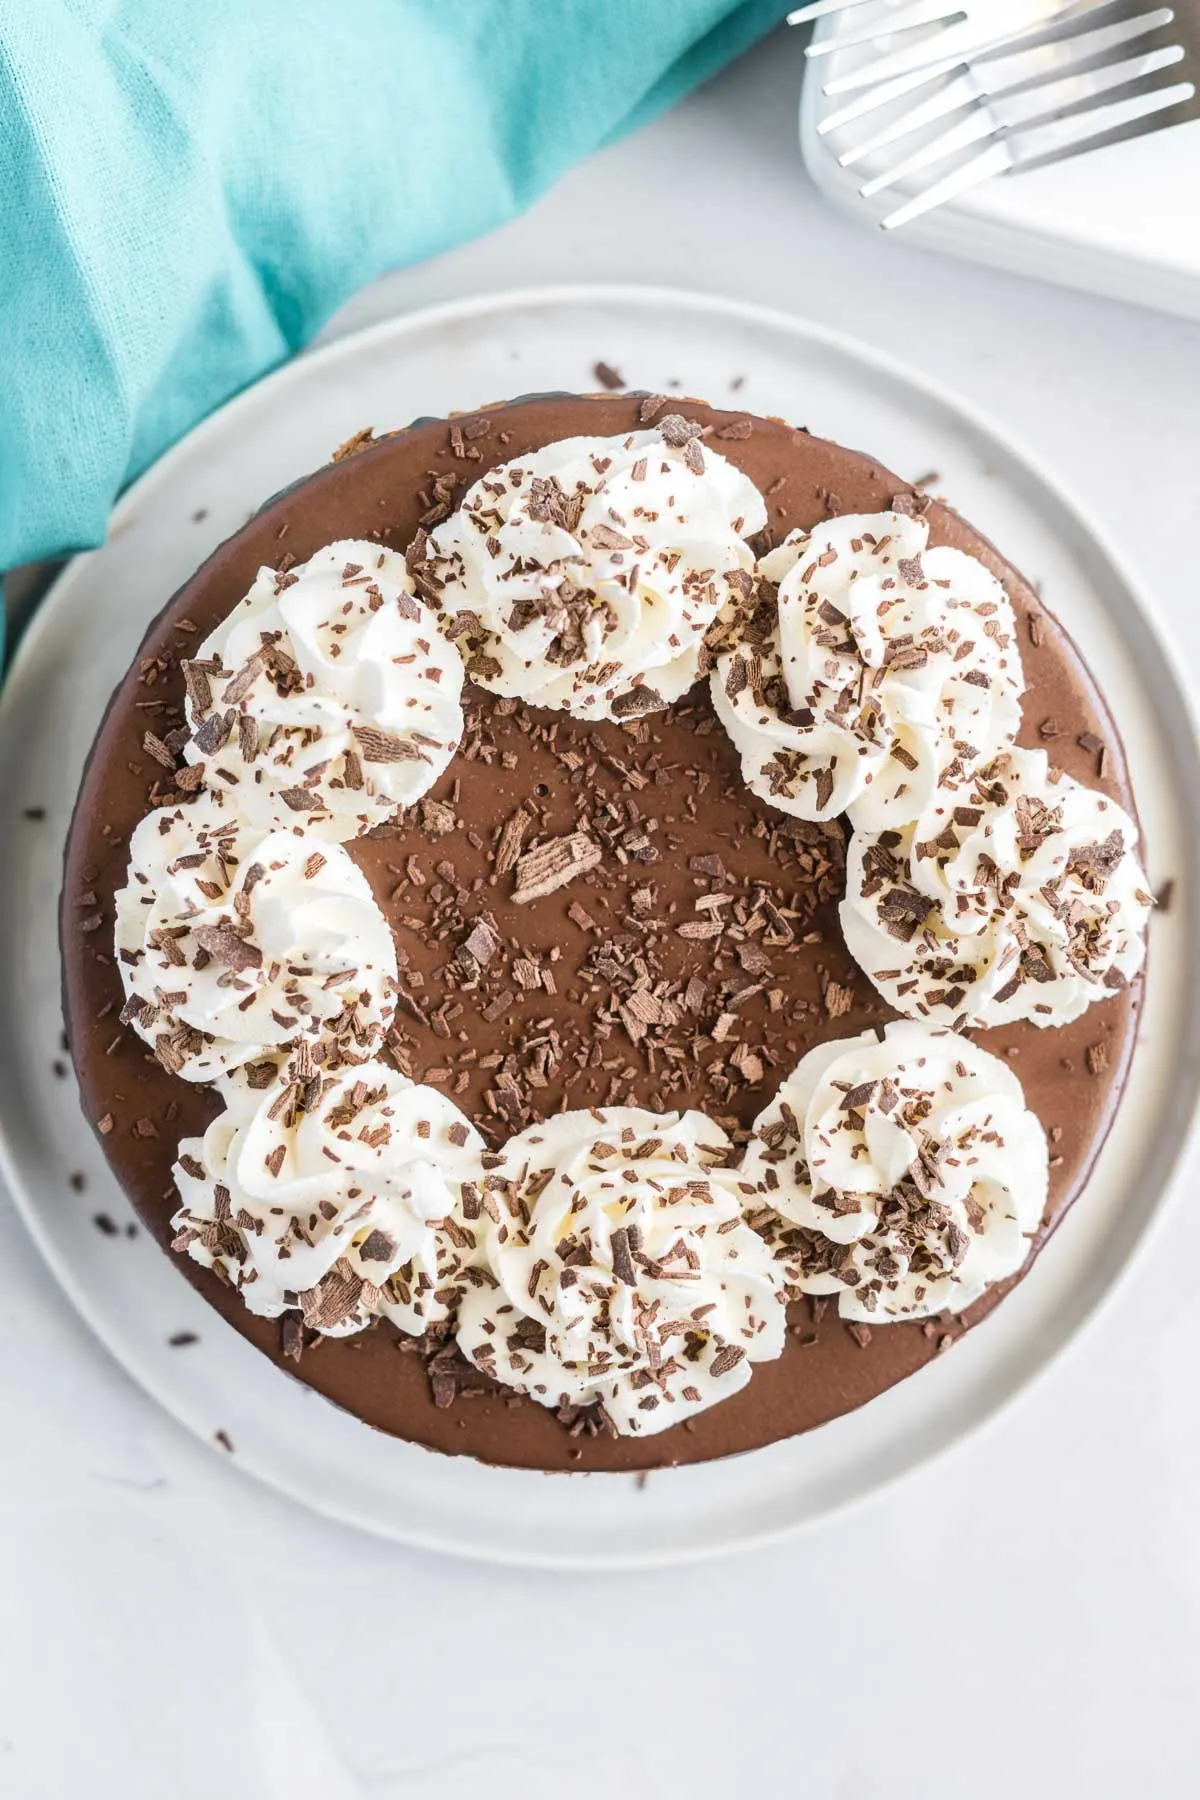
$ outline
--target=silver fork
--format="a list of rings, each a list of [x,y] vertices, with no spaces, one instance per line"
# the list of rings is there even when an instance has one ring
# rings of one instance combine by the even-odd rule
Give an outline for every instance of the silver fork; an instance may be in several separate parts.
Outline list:
[[[825,93],[857,91],[860,98],[822,120],[821,132],[842,128],[927,86],[934,90],[900,113],[893,110],[884,128],[844,150],[839,159],[845,167],[874,157],[923,132],[918,148],[896,161],[892,156],[859,190],[868,197],[953,158],[949,171],[914,193],[881,223],[893,229],[989,179],[1078,154],[1081,150],[1200,115],[1200,99],[1192,76],[1200,65],[1200,19],[1178,20],[1174,8],[1118,5],[1112,0],[1069,0],[1067,5],[1040,5],[1041,17],[1013,31],[1013,10],[963,2],[952,21],[933,37],[909,41],[900,52],[889,50],[865,66],[873,81],[858,68],[826,86]],[[878,14],[874,33],[892,39],[898,17],[904,34],[920,29],[913,12],[933,13],[930,5]],[[864,0],[816,0],[824,17]],[[855,46],[872,41],[867,31],[853,32]],[[842,33],[824,41],[841,48]],[[948,3],[941,5],[938,20],[949,17]],[[1163,80],[1169,69],[1180,79]],[[996,32],[1002,18],[1010,28]]]

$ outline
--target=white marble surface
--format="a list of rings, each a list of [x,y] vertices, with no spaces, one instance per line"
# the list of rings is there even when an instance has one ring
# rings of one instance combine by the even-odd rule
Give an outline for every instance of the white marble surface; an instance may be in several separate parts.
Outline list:
[[[0,1198],[0,1794],[7,1800],[142,1800],[559,1799],[798,1792],[808,1800],[1006,1800],[1010,1793],[1180,1800],[1195,1793],[1200,1754],[1200,1404],[1200,1311],[1188,1272],[1200,1257],[1195,1182],[1187,1183],[1148,1254],[1082,1344],[1017,1408],[976,1441],[850,1517],[776,1549],[697,1569],[590,1580],[495,1571],[407,1554],[324,1524],[259,1490],[169,1422],[125,1380],[77,1323]],[[1071,480],[1148,583],[1194,671],[1200,672],[1195,560],[1200,522],[1200,327],[935,258],[853,228],[820,204],[802,176],[793,134],[800,45],[780,36],[666,120],[576,172],[528,217],[487,240],[383,283],[349,307],[338,327],[474,290],[565,279],[646,279],[740,294],[831,321],[931,372],[989,410]]]

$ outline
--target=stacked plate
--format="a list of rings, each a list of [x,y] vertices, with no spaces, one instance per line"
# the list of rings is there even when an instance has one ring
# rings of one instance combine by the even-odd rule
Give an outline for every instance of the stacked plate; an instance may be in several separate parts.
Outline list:
[[[1094,292],[1200,318],[1200,229],[1196,197],[1200,190],[1200,118],[1186,121],[973,189],[902,227],[906,240]],[[865,48],[859,40],[871,29],[879,31],[878,47],[894,49],[903,39],[886,37],[889,18],[912,12],[911,0],[870,0],[817,19],[813,41],[823,52],[808,63],[800,106],[800,139],[805,162],[815,181],[834,203],[864,224],[878,225],[909,191],[903,185],[864,199],[858,191],[877,165],[842,167],[837,159],[867,134],[862,122],[823,133],[822,126],[847,103],[846,93],[825,93],[878,51],[875,43]],[[997,16],[997,0],[963,0],[956,14]],[[1002,0],[1002,16],[1019,24],[1012,0]],[[888,120],[883,112],[865,122],[873,131]],[[930,33],[963,29],[949,24],[921,34],[928,42]]]

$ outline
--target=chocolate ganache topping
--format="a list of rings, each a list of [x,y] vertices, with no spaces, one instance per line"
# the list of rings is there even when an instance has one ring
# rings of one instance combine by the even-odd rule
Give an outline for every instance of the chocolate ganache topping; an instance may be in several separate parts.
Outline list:
[[[1072,643],[1017,575],[962,521],[863,459],[770,420],[640,397],[532,400],[350,446],[334,465],[282,496],[218,551],[157,621],[100,729],[68,848],[64,902],[65,997],[85,1104],[137,1209],[223,1315],[262,1349],[372,1424],[438,1448],[539,1467],[638,1468],[744,1450],[834,1417],[910,1373],[994,1305],[1080,1188],[1118,1100],[1132,1043],[1148,896],[1118,738]],[[81,907],[114,921],[115,941],[75,929]],[[1042,705],[1055,713],[1054,763],[1023,745],[1044,742]]]

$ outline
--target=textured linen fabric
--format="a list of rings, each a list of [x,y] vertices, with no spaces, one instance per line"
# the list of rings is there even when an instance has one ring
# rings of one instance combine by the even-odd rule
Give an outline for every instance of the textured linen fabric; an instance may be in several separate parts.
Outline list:
[[[0,0],[0,569],[98,544],[119,488],[213,407],[299,349],[352,292],[382,272],[437,253],[514,215],[582,156],[656,114],[767,30],[785,10],[779,0]]]

